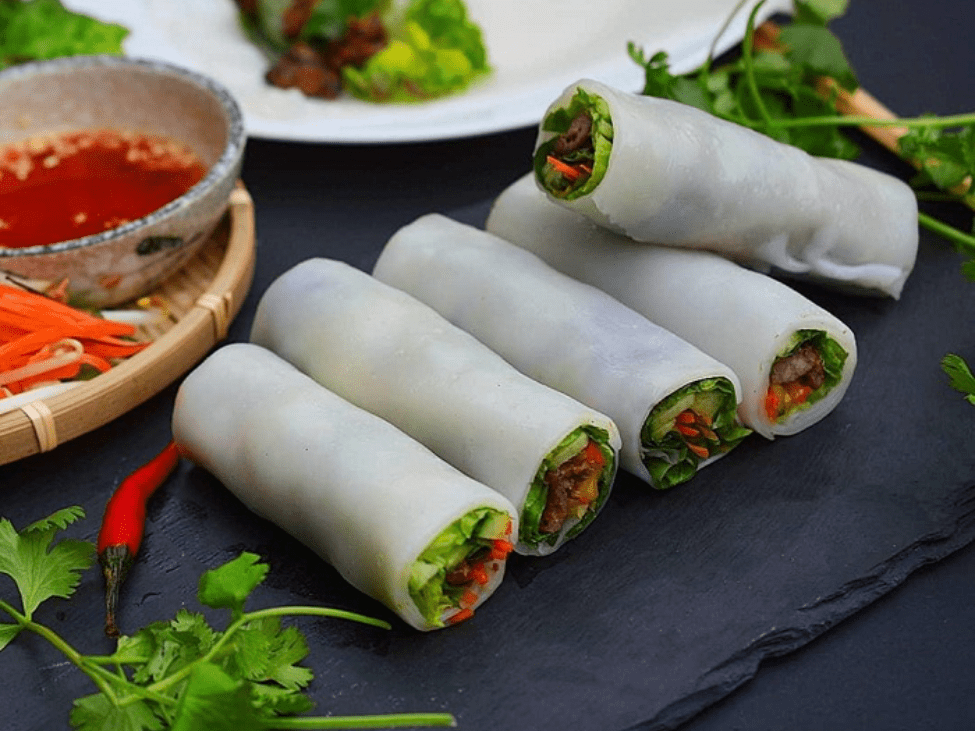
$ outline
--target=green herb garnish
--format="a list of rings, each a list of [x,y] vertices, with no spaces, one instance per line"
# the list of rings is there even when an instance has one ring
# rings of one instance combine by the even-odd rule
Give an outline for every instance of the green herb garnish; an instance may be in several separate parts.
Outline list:
[[[966,394],[965,399],[970,403],[975,405],[975,377],[966,362],[959,356],[955,354],[949,354],[944,356],[941,362],[941,367],[950,378],[952,387],[961,392]]]
[[[247,612],[244,608],[248,596],[264,579],[269,568],[248,552],[201,577],[197,599],[206,607],[229,610],[229,623],[222,632],[212,628],[202,614],[180,609],[173,621],[152,623],[131,636],[120,636],[115,652],[105,656],[84,655],[48,627],[33,621],[34,612],[41,603],[54,597],[68,599],[79,584],[81,573],[94,563],[96,546],[85,541],[67,538],[54,542],[57,533],[85,516],[81,508],[71,506],[17,532],[8,519],[0,519],[0,572],[12,578],[19,589],[21,609],[0,598],[0,608],[14,623],[0,623],[0,651],[22,631],[31,631],[46,639],[92,680],[99,692],[76,700],[70,716],[71,727],[85,731],[115,729],[240,731],[244,729],[299,728],[308,729],[454,725],[453,716],[443,713],[340,717],[291,717],[309,710],[313,703],[303,692],[314,677],[311,670],[298,664],[309,653],[303,634],[294,627],[281,627],[282,616],[303,616],[340,618],[389,629],[387,622],[340,610],[309,606],[274,607]]]

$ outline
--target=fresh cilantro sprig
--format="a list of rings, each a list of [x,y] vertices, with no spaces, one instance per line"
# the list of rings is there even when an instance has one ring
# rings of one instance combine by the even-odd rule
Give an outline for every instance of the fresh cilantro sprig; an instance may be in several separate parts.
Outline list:
[[[975,377],[964,359],[955,354],[948,354],[942,359],[941,364],[942,368],[949,377],[951,382],[951,386],[962,393],[966,394],[965,399],[970,403],[975,405]]]
[[[173,620],[153,623],[130,636],[122,635],[112,655],[84,655],[51,629],[33,620],[38,605],[51,598],[69,599],[80,582],[82,572],[94,564],[95,545],[67,537],[55,542],[56,534],[85,516],[81,507],[69,507],[17,531],[8,519],[0,519],[0,572],[13,579],[20,595],[20,608],[0,598],[0,610],[14,621],[0,624],[0,651],[22,631],[34,632],[52,644],[93,681],[99,692],[76,699],[70,717],[71,727],[85,731],[109,729],[185,731],[202,728],[212,731],[255,731],[259,729],[292,729],[380,728],[455,725],[452,715],[439,713],[389,714],[370,716],[296,716],[311,710],[313,703],[304,693],[314,674],[299,664],[310,651],[299,629],[281,626],[282,617],[293,616],[340,618],[385,628],[390,624],[359,614],[315,606],[275,607],[245,611],[245,601],[266,576],[269,567],[249,552],[201,576],[197,598],[203,606],[230,611],[229,623],[223,632],[213,628],[201,613],[180,609]]]
[[[920,199],[958,202],[975,210],[975,113],[880,120],[871,117],[840,114],[837,104],[841,91],[854,92],[860,85],[838,38],[827,25],[846,12],[849,0],[795,0],[792,20],[782,28],[773,45],[758,39],[755,20],[764,0],[751,11],[740,53],[733,59],[716,66],[713,52],[701,67],[684,74],[672,74],[667,53],[658,52],[648,58],[633,42],[628,45],[629,56],[645,70],[644,94],[681,102],[750,128],[779,141],[799,147],[816,156],[853,159],[860,153],[858,145],[844,132],[852,127],[891,127],[907,129],[896,141],[896,154],[919,169],[911,181]],[[964,258],[961,272],[975,282],[975,218],[968,230],[959,229],[921,210],[918,217],[921,226],[947,239]],[[959,373],[970,372],[960,356],[949,356],[950,367],[943,366],[957,385]],[[735,13],[745,4],[740,1]]]

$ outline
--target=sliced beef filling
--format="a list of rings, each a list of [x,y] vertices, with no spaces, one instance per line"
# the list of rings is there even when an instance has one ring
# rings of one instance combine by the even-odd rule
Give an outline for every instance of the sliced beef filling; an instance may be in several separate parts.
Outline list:
[[[582,111],[573,119],[567,131],[559,136],[552,151],[555,156],[562,158],[578,150],[590,150],[593,146],[591,137],[592,119],[587,112]]]
[[[266,74],[266,80],[273,85],[282,88],[297,88],[306,96],[335,99],[341,91],[341,69],[346,66],[361,66],[373,55],[383,49],[388,43],[388,33],[377,13],[361,18],[350,18],[346,31],[341,37],[332,41],[321,51],[305,41],[297,40]],[[286,10],[284,30],[288,38],[296,38],[307,20],[313,4],[297,0]]]
[[[546,504],[540,519],[539,531],[543,533],[558,533],[568,518],[593,501],[598,494],[598,481],[604,466],[588,461],[583,451],[558,467],[545,473],[544,480],[548,488]]]
[[[818,349],[808,342],[789,355],[778,359],[771,368],[769,386],[765,402],[766,414],[770,420],[775,421],[807,402],[811,395],[826,383],[826,372],[822,357]]]
[[[289,48],[266,74],[266,80],[274,86],[285,89],[298,88],[305,96],[333,99],[337,97],[341,90],[341,81],[338,72],[326,65],[323,57],[309,43],[297,42]]]
[[[811,345],[807,344],[800,347],[793,353],[776,361],[773,365],[770,374],[770,383],[781,385],[797,382],[815,389],[823,385],[826,375],[823,361],[818,349]]]

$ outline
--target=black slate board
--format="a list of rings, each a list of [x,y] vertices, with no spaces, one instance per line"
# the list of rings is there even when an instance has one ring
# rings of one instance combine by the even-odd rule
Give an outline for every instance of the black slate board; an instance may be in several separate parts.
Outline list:
[[[960,258],[942,243],[924,236],[919,264],[899,302],[851,297],[807,286],[801,290],[847,322],[858,336],[860,362],[847,397],[827,419],[800,435],[769,442],[755,436],[682,487],[656,494],[628,475],[622,475],[603,515],[580,537],[547,559],[512,558],[505,583],[470,623],[426,635],[409,630],[379,605],[348,588],[331,569],[279,530],[252,515],[206,472],[185,463],[151,507],[148,539],[141,561],[126,586],[123,631],[168,616],[194,596],[198,574],[248,549],[271,563],[271,574],[253,599],[254,606],[301,602],[326,603],[394,620],[391,633],[341,622],[299,622],[309,635],[316,674],[313,695],[321,709],[336,714],[444,710],[454,713],[463,729],[528,728],[538,731],[672,728],[747,681],[762,659],[794,650],[902,582],[914,569],[943,557],[975,538],[975,451],[970,431],[958,427],[973,419],[972,408],[949,385],[937,362],[949,350],[972,356],[966,328],[975,300],[975,288],[958,273]],[[61,694],[90,692],[85,680],[33,637],[6,649],[3,660],[29,660]],[[71,604],[45,610],[42,621],[98,628],[101,578],[91,571]],[[35,712],[38,692],[13,699],[10,729],[41,727],[19,723]],[[23,471],[40,464],[41,456],[18,464]],[[106,651],[93,631],[91,652]],[[458,217],[476,218],[483,210],[460,211]],[[19,525],[40,516],[11,516]],[[154,408],[168,409],[169,391]],[[133,428],[122,419],[111,430]]]

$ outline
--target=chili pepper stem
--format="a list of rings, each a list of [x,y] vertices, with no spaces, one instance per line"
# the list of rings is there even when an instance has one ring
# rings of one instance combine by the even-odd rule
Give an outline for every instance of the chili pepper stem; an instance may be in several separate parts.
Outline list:
[[[102,567],[106,587],[105,604],[106,615],[105,624],[105,634],[110,637],[118,637],[120,633],[116,621],[116,613],[119,601],[120,589],[134,558],[128,547],[124,545],[113,545],[106,548],[99,556],[99,561]]]

